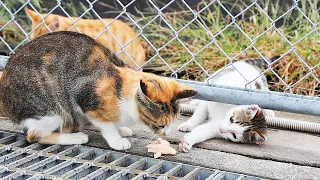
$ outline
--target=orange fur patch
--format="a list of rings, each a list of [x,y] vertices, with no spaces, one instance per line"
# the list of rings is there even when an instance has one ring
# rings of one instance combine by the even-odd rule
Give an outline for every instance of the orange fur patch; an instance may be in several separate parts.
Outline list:
[[[29,143],[38,142],[42,137],[42,133],[38,131],[30,131],[32,132],[28,132],[27,139]]]
[[[106,61],[107,58],[105,53],[100,47],[94,46],[92,49],[91,53],[89,57],[89,64],[92,66],[98,64],[100,62]]]
[[[59,141],[60,133],[53,133],[48,136],[41,138],[39,141],[40,144],[57,144]]]
[[[47,53],[42,57],[45,63],[50,64],[52,61],[54,57],[53,53],[49,52],[50,53]]]
[[[114,122],[119,120],[120,116],[119,109],[119,105],[117,95],[116,97],[115,81],[113,78],[103,77],[98,80],[97,85],[96,92],[100,99],[100,105],[98,109],[93,111],[89,111],[87,116],[91,119],[100,121],[105,122]]]
[[[109,49],[116,54],[121,50],[121,46],[126,45],[125,50],[136,63],[140,66],[145,63],[145,51],[141,43],[140,39],[129,25],[119,20],[108,19],[104,19],[103,18],[104,22],[98,19],[94,20],[86,19],[79,19],[75,25],[82,33],[87,35],[95,39],[96,38],[103,45]],[[46,15],[39,15],[35,12],[30,9],[24,8],[29,17],[32,22],[32,29],[38,28],[32,33],[31,38],[33,39],[42,35],[49,33],[48,27],[53,31],[65,31],[70,29],[73,25],[73,21],[67,17],[61,16],[55,14],[51,14],[46,17],[44,22],[48,26],[42,25],[38,26],[42,21],[41,17]],[[133,68],[137,68],[135,64],[122,52],[119,57],[128,65]],[[71,31],[79,32],[76,28],[72,28]],[[108,31],[105,30],[107,24],[108,26]],[[117,40],[117,41],[112,37],[114,36]],[[54,22],[59,22],[55,25]],[[113,21],[110,25],[108,24]],[[134,40],[130,42],[133,38]],[[54,26],[58,25],[58,27]],[[72,18],[75,19],[75,17]]]

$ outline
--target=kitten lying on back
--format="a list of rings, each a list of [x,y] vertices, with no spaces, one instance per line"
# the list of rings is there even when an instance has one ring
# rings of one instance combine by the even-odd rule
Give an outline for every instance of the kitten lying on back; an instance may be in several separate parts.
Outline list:
[[[194,100],[190,103],[197,106],[195,112],[189,120],[181,124],[178,128],[181,131],[192,131],[184,136],[179,145],[179,149],[184,152],[189,152],[193,145],[212,138],[223,138],[228,139],[234,142],[252,143],[261,144],[267,139],[266,124],[265,116],[275,116],[274,112],[270,110],[263,110],[257,105],[247,105],[237,106],[223,103]],[[269,90],[266,78],[264,75],[260,76],[261,70],[256,67],[259,66],[264,66],[267,64],[261,59],[249,59],[236,62],[233,65],[236,69],[230,66],[223,70],[216,71],[214,78],[209,81],[210,83],[220,85],[244,88],[247,82],[238,72],[239,71],[249,81],[253,80],[252,90],[253,89]],[[210,119],[206,124],[200,124],[208,117]],[[275,56],[271,61],[278,59]],[[255,78],[259,76],[256,80]]]
[[[88,19],[80,19],[76,22],[75,26],[79,29],[81,33],[85,34],[93,38],[99,36],[96,40],[103,44],[106,47],[116,54],[121,51],[121,47],[119,43],[123,46],[129,43],[124,49],[133,60],[141,67],[145,62],[145,51],[143,47],[139,38],[136,38],[137,34],[133,31],[131,27],[125,23],[119,20],[116,20],[110,24],[107,31],[105,31],[105,25],[110,23],[114,19],[103,19],[105,22],[105,24],[99,19],[94,20]],[[61,31],[66,31],[73,26],[73,21],[67,17],[62,16],[54,14],[50,14],[44,19],[44,23],[49,27],[52,32]],[[35,12],[30,9],[25,8],[26,13],[32,22],[32,29],[36,29],[31,34],[30,38],[33,39],[50,32],[44,25],[40,25],[42,22],[42,18]],[[120,59],[124,61],[124,63],[130,66],[131,68],[135,69],[139,68],[133,62],[125,53],[121,52],[119,55]],[[72,28],[71,31],[78,32],[77,28]],[[78,18],[72,17],[74,21]],[[45,13],[40,16],[44,17]],[[134,38],[136,39],[130,42]],[[111,34],[108,32],[110,30]],[[102,32],[106,32],[102,34]],[[116,39],[115,41],[114,36]]]
[[[179,112],[178,99],[194,96],[197,92],[194,89],[171,79],[130,69],[125,64],[106,48],[91,38],[83,34],[73,32],[61,31],[47,34],[36,39],[17,50],[15,54],[11,56],[0,80],[0,100],[1,110],[11,119],[25,128],[28,142],[38,142],[44,144],[80,144],[88,142],[88,136],[80,132],[87,119],[99,129],[111,148],[118,150],[123,150],[131,147],[130,142],[123,137],[132,135],[132,131],[125,126],[141,122],[147,125],[157,132],[163,134],[168,134],[173,120],[177,119]]]

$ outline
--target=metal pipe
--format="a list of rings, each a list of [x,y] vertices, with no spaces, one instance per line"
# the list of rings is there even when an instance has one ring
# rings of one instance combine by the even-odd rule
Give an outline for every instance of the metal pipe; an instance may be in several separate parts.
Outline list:
[[[254,90],[238,88],[225,86],[215,85],[210,85],[206,83],[193,81],[181,80],[177,80],[177,81],[193,87],[198,90],[198,94],[193,98],[198,99],[218,102],[238,105],[247,104],[256,104],[263,108],[296,113],[312,115],[320,116],[320,97],[311,97],[299,95],[278,92],[258,90]]]

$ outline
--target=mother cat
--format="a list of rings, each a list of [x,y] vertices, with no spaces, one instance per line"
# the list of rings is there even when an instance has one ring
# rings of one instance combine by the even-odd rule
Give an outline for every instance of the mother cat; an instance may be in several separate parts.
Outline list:
[[[23,126],[27,134],[27,141],[32,142],[38,142],[44,144],[80,144],[88,142],[88,136],[80,131],[87,119],[99,129],[111,148],[118,150],[123,150],[131,147],[130,142],[123,136],[131,136],[132,132],[126,125],[142,122],[157,132],[162,133],[168,133],[173,120],[177,119],[179,112],[178,99],[194,96],[197,92],[193,89],[168,78],[157,76],[152,74],[134,71],[126,66],[125,64],[106,48],[88,36],[73,32],[60,31],[41,36],[18,50],[9,60],[0,80],[0,101],[1,109],[9,118]]]

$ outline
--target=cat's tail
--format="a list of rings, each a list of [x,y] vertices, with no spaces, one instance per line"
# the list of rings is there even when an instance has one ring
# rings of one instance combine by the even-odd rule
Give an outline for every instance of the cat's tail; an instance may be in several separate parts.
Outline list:
[[[243,59],[243,61],[244,61],[249,64],[250,64],[259,68],[266,68],[268,67],[268,63],[262,58],[249,58],[247,59]],[[281,56],[278,55],[270,58],[266,58],[266,60],[270,63],[274,62],[276,60]]]

